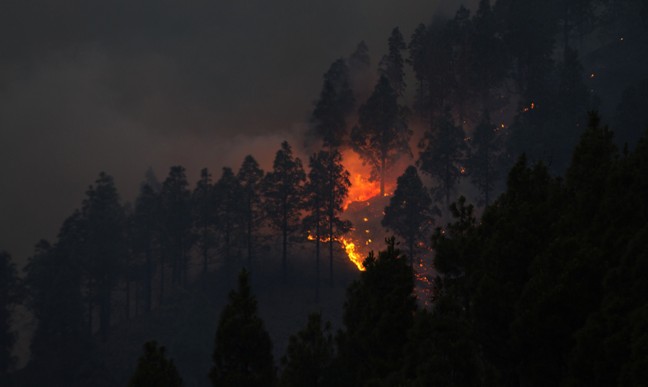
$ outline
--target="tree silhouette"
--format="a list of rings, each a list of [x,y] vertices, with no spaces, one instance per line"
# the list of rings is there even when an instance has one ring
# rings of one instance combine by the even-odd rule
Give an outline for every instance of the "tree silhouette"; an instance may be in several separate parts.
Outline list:
[[[379,73],[381,77],[385,77],[398,97],[402,96],[406,88],[404,68],[404,61],[401,52],[407,48],[403,37],[398,27],[395,27],[392,31],[388,40],[388,53],[381,60],[379,66]]]
[[[140,192],[136,200],[134,212],[131,216],[131,222],[130,236],[133,246],[133,252],[136,254],[143,254],[145,259],[144,266],[145,308],[149,312],[152,307],[153,281],[153,277],[155,266],[155,259],[156,254],[161,260],[160,245],[160,220],[161,218],[159,196],[148,183],[144,183],[140,188]],[[163,293],[162,282],[160,292]]]
[[[339,353],[335,372],[340,378],[338,385],[367,385],[381,381],[395,385],[399,384],[392,380],[402,367],[404,352],[408,331],[412,327],[413,316],[417,308],[413,294],[414,280],[412,268],[407,263],[395,246],[395,241],[392,237],[387,243],[387,250],[379,252],[377,259],[371,252],[364,262],[366,270],[360,274],[360,278],[352,283],[348,289],[343,313],[344,330],[340,332],[337,338]]]
[[[288,246],[288,237],[299,228],[300,211],[303,207],[304,185],[306,177],[301,160],[293,156],[292,149],[286,140],[281,144],[281,148],[276,154],[273,165],[273,171],[268,173],[264,180],[264,187],[265,207],[271,226],[281,231],[282,239],[282,270],[284,278],[286,278]]]
[[[446,205],[450,204],[450,195],[464,172],[464,170],[461,164],[464,160],[466,147],[465,140],[465,135],[461,127],[455,126],[448,110],[446,110],[446,114],[440,119],[437,122],[433,129],[425,132],[424,137],[419,144],[420,153],[417,165],[421,171],[431,176],[435,181],[437,185],[435,195],[435,199],[445,198]]]
[[[159,348],[157,342],[153,341],[149,341],[143,345],[144,353],[139,359],[137,367],[129,382],[129,387],[182,387],[182,380],[172,360],[166,358],[165,347],[161,346]]]
[[[382,76],[368,100],[359,110],[359,125],[353,128],[351,134],[351,142],[355,151],[359,153],[363,160],[372,166],[372,178],[380,180],[381,197],[385,192],[385,173],[393,164],[397,160],[404,154],[410,154],[409,145],[409,140],[412,134],[406,124],[405,117],[406,113],[404,108],[397,104],[397,94],[391,86],[389,80]]]
[[[239,201],[242,196],[242,187],[230,167],[223,167],[222,175],[214,187],[215,201],[217,204],[216,212],[217,216],[217,221],[216,225],[218,232],[223,239],[222,245],[226,263],[231,264],[233,254],[232,249],[234,246],[236,233],[241,224],[240,208]]]
[[[162,220],[164,251],[172,269],[172,283],[183,286],[187,284],[187,276],[189,253],[192,245],[191,195],[183,166],[172,166],[169,174],[163,183],[160,195],[161,205],[164,216]],[[163,281],[163,265],[161,265],[161,281]]]
[[[351,112],[355,102],[349,79],[349,69],[343,59],[339,59],[331,65],[329,69],[324,75],[324,80],[321,93],[311,117],[311,123],[316,135],[323,140],[324,145],[330,149],[336,148],[342,145],[347,134],[346,118]]]
[[[216,333],[215,346],[213,357],[214,365],[210,372],[210,378],[214,386],[241,386],[250,387],[257,386],[261,387],[273,385],[275,378],[275,371],[272,353],[272,343],[261,319],[257,313],[257,302],[250,289],[249,278],[247,271],[243,270],[239,276],[238,290],[229,292],[229,302],[222,311]]]
[[[341,154],[337,151],[330,152],[326,151],[321,151],[310,157],[308,179],[305,190],[306,194],[305,207],[311,213],[303,219],[307,231],[315,231],[316,251],[316,286],[317,298],[319,294],[319,274],[320,240],[325,239],[329,246],[329,277],[331,286],[333,282],[333,246],[336,237],[345,233],[350,229],[350,223],[341,220],[339,216],[350,185],[349,174],[341,163],[342,159]]]
[[[92,315],[93,299],[97,301],[100,309],[99,328],[102,339],[106,340],[110,329],[112,309],[112,293],[120,278],[126,263],[127,249],[125,230],[126,222],[125,214],[122,206],[112,177],[102,172],[94,185],[88,189],[82,208],[82,226],[84,230],[84,255],[83,266],[87,276],[87,282],[89,305],[88,315]]]
[[[0,378],[5,377],[8,372],[15,362],[12,352],[16,337],[11,328],[12,322],[12,314],[13,306],[17,304],[19,295],[18,288],[18,279],[15,267],[8,252],[0,250]]]
[[[323,323],[320,314],[316,313],[309,315],[307,324],[305,328],[294,335],[290,337],[288,346],[286,350],[286,354],[282,359],[283,370],[279,384],[284,387],[315,386],[325,385],[326,374],[333,358],[334,354],[334,345],[332,336],[330,332],[331,328],[330,323]]]
[[[192,214],[194,233],[196,236],[196,243],[203,261],[203,274],[206,274],[208,270],[208,265],[211,258],[211,253],[216,244],[215,225],[215,210],[213,186],[211,179],[211,175],[206,168],[201,171],[201,176],[192,194]]]
[[[499,178],[499,166],[501,162],[502,154],[502,145],[500,133],[495,125],[491,124],[488,112],[486,111],[481,123],[475,128],[472,139],[470,143],[471,151],[466,163],[471,182],[478,190],[480,194],[478,203],[487,207],[490,203],[491,196],[495,188],[495,184]]]
[[[256,236],[256,232],[264,215],[261,200],[261,186],[264,175],[257,162],[250,154],[245,158],[237,174],[237,179],[241,188],[241,196],[239,199],[243,238],[247,255],[248,267],[251,271]]]
[[[414,259],[414,245],[423,238],[434,221],[434,216],[440,215],[438,208],[432,204],[432,200],[426,188],[421,181],[415,166],[410,166],[405,171],[397,180],[397,186],[393,195],[390,199],[389,205],[384,210],[385,215],[381,222],[382,225],[404,239],[408,248],[408,252],[410,265],[413,265]]]

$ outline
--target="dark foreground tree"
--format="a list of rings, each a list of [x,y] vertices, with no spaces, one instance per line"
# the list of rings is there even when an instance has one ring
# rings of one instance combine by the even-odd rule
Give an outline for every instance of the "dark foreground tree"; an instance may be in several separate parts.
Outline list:
[[[137,368],[131,378],[129,383],[129,387],[178,387],[182,386],[182,380],[172,360],[167,358],[165,352],[165,347],[159,346],[156,341],[151,341],[144,344],[144,354],[139,358]]]
[[[295,335],[291,336],[285,355],[282,359],[283,370],[280,381],[282,387],[320,386],[324,384],[325,375],[331,363],[334,353],[334,345],[332,336],[330,332],[331,327],[329,322],[323,324],[320,313],[314,313],[309,316],[307,326]]]
[[[398,385],[398,375],[403,365],[404,352],[408,331],[411,327],[417,306],[413,295],[414,279],[413,272],[406,260],[395,247],[395,239],[391,238],[387,243],[387,250],[379,252],[377,259],[372,252],[364,262],[366,270],[360,274],[360,278],[352,283],[347,292],[347,299],[344,306],[343,320],[345,328],[337,337],[339,353],[335,367],[336,385],[350,386],[367,385],[380,381],[385,385]]]
[[[432,204],[432,200],[426,188],[421,181],[415,166],[411,166],[406,169],[403,175],[397,179],[397,187],[393,195],[390,199],[389,205],[385,208],[384,215],[381,224],[385,227],[404,239],[407,245],[410,265],[413,265],[415,244],[422,239],[430,228],[434,221],[434,216],[440,215],[438,208]]]
[[[15,267],[9,254],[4,251],[0,251],[0,380],[4,376],[13,365],[14,359],[12,355],[12,351],[15,340],[15,335],[11,328],[11,322],[12,306],[16,303],[18,294],[17,290],[18,280]]]
[[[275,370],[272,352],[272,343],[262,321],[257,312],[257,302],[250,289],[248,272],[244,269],[239,276],[238,290],[229,292],[229,302],[222,311],[216,334],[213,357],[214,365],[209,375],[214,387],[263,387],[273,385],[275,378]]]

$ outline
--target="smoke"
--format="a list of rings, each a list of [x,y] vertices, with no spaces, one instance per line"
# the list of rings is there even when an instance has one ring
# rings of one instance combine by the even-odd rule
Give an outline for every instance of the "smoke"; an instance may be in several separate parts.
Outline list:
[[[23,265],[39,238],[53,239],[62,220],[79,206],[86,190],[101,170],[113,175],[123,198],[132,202],[146,169],[151,165],[162,180],[171,165],[185,165],[192,183],[202,167],[209,167],[216,179],[224,165],[237,169],[246,154],[253,154],[267,170],[281,141],[287,139],[299,151],[308,117],[321,87],[321,76],[335,58],[348,56],[360,40],[367,41],[374,66],[386,50],[388,33],[398,24],[407,38],[418,23],[428,21],[437,13],[456,9],[459,3],[413,0],[405,4],[396,1],[344,0],[303,2],[294,0],[233,2],[198,0],[188,2],[143,0],[87,1],[7,0],[0,4],[0,107],[0,162],[4,168],[0,205],[0,248],[6,249]]]

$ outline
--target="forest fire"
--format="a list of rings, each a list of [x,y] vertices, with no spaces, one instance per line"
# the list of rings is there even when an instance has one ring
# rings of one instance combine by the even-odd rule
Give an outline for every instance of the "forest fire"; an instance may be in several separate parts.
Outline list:
[[[349,149],[343,152],[343,161],[345,168],[350,174],[351,187],[349,189],[348,196],[344,203],[343,208],[345,211],[352,202],[364,202],[380,194],[380,185],[379,181],[371,181],[369,177],[371,174],[371,167],[365,164],[357,153]]]

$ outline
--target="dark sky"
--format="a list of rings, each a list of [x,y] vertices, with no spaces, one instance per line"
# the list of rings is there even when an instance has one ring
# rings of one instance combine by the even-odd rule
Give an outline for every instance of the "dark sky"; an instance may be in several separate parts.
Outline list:
[[[321,86],[321,76],[334,59],[349,55],[362,38],[368,43],[374,66],[386,49],[386,40],[392,28],[398,25],[407,39],[417,24],[431,20],[437,14],[456,10],[459,1],[401,0],[182,0],[1,0],[0,7],[0,163],[3,171],[0,189],[0,249],[7,249],[22,265],[39,238],[53,239],[60,224],[80,204],[86,190],[102,169],[114,176],[123,199],[132,201],[147,167],[151,165],[162,180],[170,165],[184,165],[192,182],[202,167],[209,167],[217,177],[223,164],[238,168],[244,154],[251,153],[267,165],[283,138],[298,144],[310,110]]]

